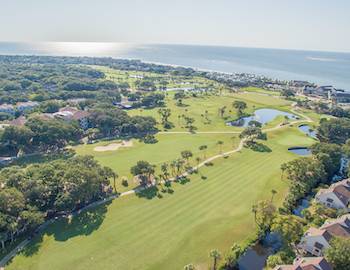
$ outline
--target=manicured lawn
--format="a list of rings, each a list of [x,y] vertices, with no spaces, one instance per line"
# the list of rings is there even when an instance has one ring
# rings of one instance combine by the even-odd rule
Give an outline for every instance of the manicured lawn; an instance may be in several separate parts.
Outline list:
[[[173,98],[174,94],[173,92],[168,92],[166,98],[166,107],[170,109],[172,114],[169,119],[175,126],[175,127],[169,131],[183,131],[187,130],[182,115],[194,118],[195,120],[194,126],[197,127],[197,131],[237,131],[242,130],[242,128],[227,126],[225,121],[234,120],[238,118],[236,111],[231,104],[238,99],[246,102],[248,107],[245,111],[247,113],[252,113],[259,108],[274,108],[288,111],[290,102],[277,97],[254,93],[242,93],[232,94],[226,93],[221,96],[212,95],[208,96],[203,96],[195,98],[189,98],[183,99],[184,106],[177,106],[176,102]],[[159,108],[153,109],[134,109],[127,112],[131,115],[153,116],[158,122],[162,121],[158,112]],[[223,107],[227,106],[223,117],[220,116],[218,112],[219,108]],[[206,113],[210,122],[208,122],[205,118]],[[161,125],[157,127],[162,130],[163,129]]]
[[[55,270],[68,269],[83,270],[102,269],[106,270],[127,269],[181,269],[186,263],[194,263],[201,269],[207,269],[209,261],[208,254],[211,249],[217,248],[224,252],[235,242],[241,242],[252,236],[255,228],[251,208],[252,204],[262,199],[270,199],[272,189],[278,190],[275,202],[280,203],[287,189],[286,183],[280,180],[280,165],[284,162],[298,157],[287,151],[287,147],[308,145],[314,142],[295,128],[286,127],[268,135],[269,139],[266,143],[273,152],[260,153],[247,149],[233,155],[226,159],[222,158],[215,161],[214,166],[200,168],[200,174],[206,177],[202,180],[199,175],[193,175],[187,184],[173,184],[170,193],[160,193],[163,197],[150,199],[134,196],[119,198],[106,207],[100,207],[70,220],[60,220],[49,227],[41,239],[37,239],[19,255],[15,257],[6,270],[43,270],[50,269]]]
[[[215,82],[201,77],[195,77],[177,76],[150,72],[130,71],[118,70],[100,66],[94,66],[94,68],[101,71],[105,73],[106,79],[117,82],[117,83],[126,82],[129,84],[132,90],[135,90],[135,83],[137,80],[141,80],[149,78],[154,80],[155,84],[157,87],[161,86],[160,81],[167,81],[167,88],[183,88],[196,87],[194,86],[200,87],[207,86],[210,84],[215,86],[219,84]]]
[[[278,91],[266,90],[261,88],[253,87],[245,87],[240,89],[242,90],[240,91],[253,92],[258,93],[262,93],[268,95],[276,96],[280,96],[280,92]]]
[[[204,151],[199,151],[199,146],[203,145],[207,145],[206,156],[209,157],[219,153],[220,149],[216,142],[220,140],[223,141],[222,150],[227,151],[237,147],[239,141],[238,134],[159,134],[155,137],[158,139],[158,143],[154,144],[146,144],[137,140],[133,140],[133,147],[127,148],[121,148],[116,151],[97,152],[93,149],[99,145],[107,145],[114,142],[113,141],[103,142],[97,144],[87,145],[81,145],[75,148],[77,154],[84,155],[92,155],[102,164],[111,168],[117,172],[120,177],[117,182],[117,187],[118,191],[124,191],[135,187],[136,183],[132,180],[132,176],[130,173],[130,167],[136,164],[137,161],[141,160],[145,160],[157,166],[156,171],[159,172],[161,163],[168,162],[180,157],[181,150],[189,150],[193,152],[194,156],[191,160],[192,165],[196,164],[195,158],[199,156],[202,159],[204,159]],[[127,177],[128,179],[129,186],[125,187],[121,185],[121,177]]]

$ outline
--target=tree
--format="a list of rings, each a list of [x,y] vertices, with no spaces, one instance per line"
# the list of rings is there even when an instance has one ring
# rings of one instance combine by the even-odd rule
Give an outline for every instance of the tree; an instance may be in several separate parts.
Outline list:
[[[195,126],[193,126],[193,124],[195,121],[195,119],[191,117],[184,116],[185,123],[185,127],[189,129],[190,132],[193,132],[195,130]]]
[[[182,159],[183,158],[186,160],[187,164],[188,166],[189,164],[189,160],[192,156],[193,158],[193,154],[192,152],[188,150],[185,150],[181,152]]]
[[[209,255],[213,260],[213,265],[212,269],[215,270],[217,269],[217,264],[218,262],[221,258],[221,253],[216,249],[212,249],[214,250],[211,250]]]
[[[161,121],[164,128],[168,128],[170,125],[170,124],[169,120],[168,120],[171,115],[171,110],[168,108],[161,108],[158,110],[158,114],[159,113],[161,117]]]
[[[239,246],[238,244],[234,243],[231,248],[227,255],[225,257],[225,264],[224,264],[226,268],[224,269],[236,269],[237,267],[238,261],[241,256],[244,252],[244,249]]]
[[[169,167],[168,163],[163,163],[161,166],[162,176],[165,182],[166,181],[167,181],[169,177],[170,173],[169,175]]]
[[[281,93],[281,95],[287,98],[289,98],[293,96],[295,96],[295,95],[294,91],[293,91],[289,89],[283,89]]]
[[[273,269],[277,266],[280,265],[284,264],[283,260],[281,258],[278,254],[274,254],[269,256],[266,262],[267,266]]]
[[[271,199],[271,204],[273,201],[274,197],[277,193],[277,191],[273,189],[271,191],[271,196],[272,194]]]
[[[201,158],[200,157],[196,157],[196,161],[197,163],[196,167],[197,169],[197,173],[199,170],[199,164],[201,160]]]
[[[186,96],[184,92],[185,91],[179,91],[174,94],[174,99],[176,100],[180,100],[186,98]]]
[[[219,140],[218,142],[217,140],[217,144],[219,147],[219,152],[222,153],[222,145],[225,143],[223,141]]]
[[[224,115],[227,107],[225,106],[221,107],[218,109],[218,111],[219,115],[222,119]]]
[[[259,201],[258,203],[252,206],[252,211],[254,214],[254,219],[256,224],[257,224],[259,232],[259,235],[264,235],[270,229],[273,219],[274,218],[276,213],[276,209],[274,205],[269,201]]]
[[[164,105],[164,101],[165,97],[164,94],[156,93],[152,93],[142,97],[141,101],[141,105],[148,108],[152,108],[162,106]]]
[[[317,143],[310,148],[312,152],[313,155],[322,163],[327,174],[328,179],[330,179],[338,172],[339,172],[341,165],[342,153],[342,149],[339,145],[335,144],[323,143]]]
[[[146,161],[140,160],[142,161],[138,161],[136,165],[132,167],[131,166],[130,172],[135,176],[139,176],[141,179],[142,184],[144,184],[151,183],[151,179],[154,174],[155,170],[155,165],[153,165]]]
[[[332,118],[328,120],[324,119],[321,120],[317,132],[317,136],[321,142],[333,143],[338,144],[344,144],[350,137],[350,119],[344,118]]]
[[[240,117],[242,116],[244,111],[247,107],[247,105],[244,101],[240,101],[236,100],[238,101],[234,101],[232,105],[234,109],[235,108],[237,110],[237,114],[239,118]]]
[[[34,134],[29,128],[25,127],[9,126],[10,127],[6,127],[0,137],[0,141],[8,151],[11,154],[17,155],[20,150],[22,150],[30,148]]]
[[[292,248],[295,248],[297,243],[299,242],[302,235],[303,235],[303,231],[304,225],[302,219],[296,216],[292,215],[283,215],[279,214],[274,217],[274,218],[272,222],[271,229],[271,231],[276,232],[280,234],[283,240],[284,245],[288,246]]]
[[[189,264],[184,266],[184,270],[195,270],[195,266],[193,264]]]
[[[58,112],[59,108],[61,107],[60,103],[59,103],[56,101],[47,101],[43,103],[40,106],[40,111],[44,113],[53,113]]]
[[[350,263],[350,239],[348,238],[342,238],[338,237],[333,239],[332,239],[330,248],[328,248],[325,252],[325,256],[328,262],[331,263],[335,270],[336,269],[349,269]]]
[[[106,179],[111,178],[113,178],[113,187],[115,192],[117,192],[116,185],[116,178],[118,178],[118,174],[114,172],[111,168],[107,167],[105,167],[103,168],[103,172],[105,175]]]
[[[177,179],[180,175],[182,171],[183,167],[185,163],[186,162],[182,159],[177,159],[175,162],[176,173],[176,177]]]
[[[246,142],[253,143],[258,139],[264,139],[265,137],[260,128],[251,126],[253,127],[248,127],[241,132],[240,137],[242,139],[246,140]]]
[[[310,157],[303,157],[284,164],[281,167],[287,175],[287,178],[290,182],[289,192],[285,199],[284,204],[287,210],[291,211],[296,204],[299,199],[303,197],[315,187],[318,183],[327,182],[327,175],[324,168],[323,164],[318,160],[314,158]]]
[[[280,167],[283,168],[289,182],[289,192],[285,199],[283,204],[286,209],[290,211],[294,208],[298,200],[305,196],[309,192],[320,183],[325,183],[327,180],[327,175],[323,165],[318,159],[310,157],[302,157],[286,163]]]
[[[199,150],[203,152],[204,154],[203,159],[206,159],[206,151],[208,147],[206,146],[208,145],[201,145],[200,147],[199,145]]]
[[[255,120],[251,120],[248,124],[248,126],[260,128],[262,127],[262,124],[259,122]]]

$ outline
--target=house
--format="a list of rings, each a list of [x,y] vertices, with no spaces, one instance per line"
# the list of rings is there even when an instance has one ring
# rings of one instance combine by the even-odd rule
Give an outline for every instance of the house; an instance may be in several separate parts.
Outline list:
[[[319,228],[313,228],[313,227],[306,231],[298,247],[299,248],[306,253],[311,254],[315,256],[322,256],[325,249],[330,248],[330,243],[333,237],[337,237],[350,238],[350,213],[332,221],[325,222],[324,225]]]
[[[21,112],[24,112],[33,110],[35,107],[39,106],[39,103],[37,102],[29,101],[27,102],[18,102],[16,105],[17,110]]]
[[[294,260],[293,265],[286,265],[277,266],[273,269],[275,270],[332,270],[332,269],[331,265],[327,262],[325,258],[321,257],[306,257],[304,258],[298,258]]]
[[[338,209],[347,209],[350,201],[350,179],[346,179],[339,182],[332,184],[329,188],[325,189],[320,189],[316,195],[315,200],[320,203],[331,208]]]
[[[82,111],[72,107],[63,107],[65,108],[61,108],[58,112],[54,113],[53,112],[53,116],[59,119],[61,119],[65,121],[71,121],[75,120],[79,122],[80,125],[84,130],[88,128],[89,123],[88,122],[88,117],[90,114],[90,113],[86,111]]]
[[[10,114],[14,114],[15,112],[15,107],[13,105],[9,104],[4,104],[0,105],[0,112],[2,112]]]

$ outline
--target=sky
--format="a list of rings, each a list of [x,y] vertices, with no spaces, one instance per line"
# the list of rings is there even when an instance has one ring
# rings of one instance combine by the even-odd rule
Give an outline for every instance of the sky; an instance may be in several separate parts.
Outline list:
[[[343,51],[350,52],[350,0],[0,0],[0,41],[22,41],[26,42],[47,41],[78,42],[119,42],[142,43],[217,45],[230,46],[336,51]]]

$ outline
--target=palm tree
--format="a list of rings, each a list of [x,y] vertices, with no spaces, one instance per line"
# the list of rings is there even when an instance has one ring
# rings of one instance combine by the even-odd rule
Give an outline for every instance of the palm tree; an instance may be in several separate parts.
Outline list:
[[[175,170],[177,161],[175,160],[174,160],[170,163],[170,167],[172,171],[172,175],[175,176]]]
[[[223,141],[219,140],[217,143],[218,146],[219,144],[220,152],[221,154],[222,152],[222,145],[225,143]]]
[[[178,178],[180,174],[185,163],[186,162],[182,159],[177,159],[176,162],[176,167],[177,171],[176,174],[176,178]]]
[[[272,196],[271,197],[271,204],[273,201],[274,196],[277,194],[277,191],[273,189],[271,191]]]
[[[169,176],[169,174],[168,167],[169,167],[167,163],[163,163],[161,166],[162,176],[165,181],[167,181]]]
[[[255,223],[260,227],[260,224],[258,224],[257,219],[258,206],[255,204],[253,205],[251,210],[254,214]]]
[[[199,163],[201,160],[201,158],[200,157],[196,157],[197,167],[196,165],[197,171],[198,173],[199,170]]]
[[[217,268],[217,263],[219,259],[220,261],[221,256],[220,252],[216,249],[212,250],[210,252],[210,257],[213,258],[213,268],[211,269],[216,270]]]
[[[236,138],[234,135],[232,138],[231,136],[232,144],[233,149],[235,145]]]
[[[201,145],[200,147],[199,145],[199,150],[204,152],[204,157],[202,158],[206,159],[206,149],[208,148],[207,145]]]

